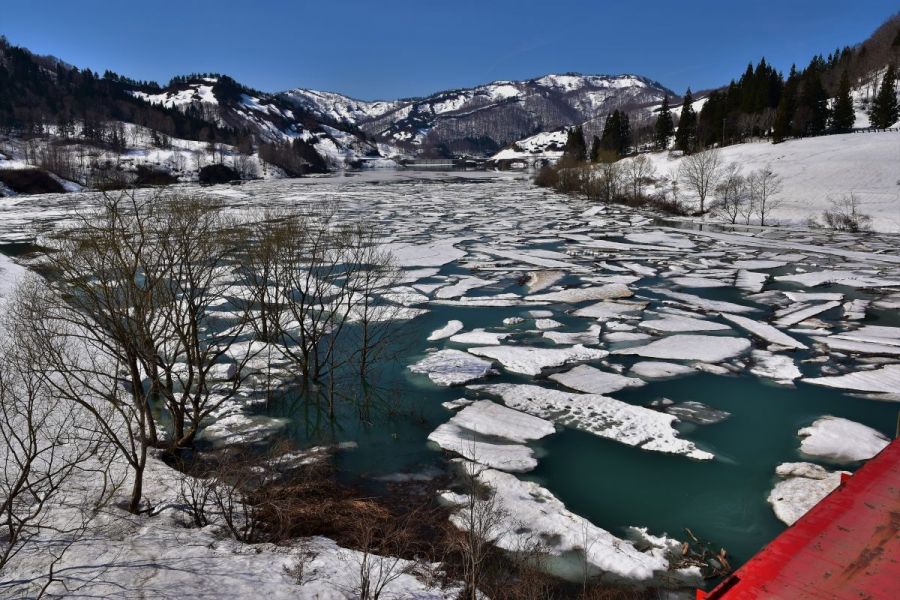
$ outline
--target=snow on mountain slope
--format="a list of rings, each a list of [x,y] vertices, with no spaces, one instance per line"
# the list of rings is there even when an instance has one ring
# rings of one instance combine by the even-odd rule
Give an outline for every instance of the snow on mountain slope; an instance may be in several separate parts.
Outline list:
[[[618,108],[635,108],[657,103],[666,95],[674,97],[674,93],[655,82],[635,75],[616,76],[566,74],[546,76],[526,81],[498,81],[471,88],[442,91],[424,98],[387,102],[363,102],[337,94],[300,89],[284,92],[281,96],[315,114],[354,124],[380,142],[417,152],[489,155],[510,143],[543,130],[553,130],[603,116]]]
[[[298,138],[311,143],[317,152],[331,168],[343,168],[356,163],[363,157],[379,156],[379,147],[359,133],[352,121],[342,118],[338,112],[311,110],[308,104],[298,104],[287,96],[267,94],[251,90],[226,77],[196,77],[171,83],[167,89],[155,94],[133,89],[131,94],[148,102],[195,115],[221,127],[242,131],[250,131],[266,142],[290,141]],[[321,99],[330,97],[333,105],[342,106],[345,111],[350,110],[336,101],[339,95],[322,93]]]
[[[314,114],[339,122],[355,124],[378,117],[398,107],[403,101],[361,101],[338,93],[313,90],[301,88],[296,88],[281,93],[279,96],[296,105],[301,107]]]
[[[845,134],[792,140],[777,144],[762,142],[733,145],[720,149],[723,162],[739,164],[744,174],[768,165],[783,179],[783,189],[778,196],[782,204],[772,212],[773,223],[804,224],[808,218],[820,218],[823,212],[832,208],[831,200],[838,200],[852,193],[860,203],[860,211],[871,216],[873,229],[881,232],[900,233],[900,133],[894,131]],[[657,177],[664,176],[678,168],[683,158],[667,152],[648,153],[656,169]],[[680,194],[682,201],[694,201],[683,185]]]
[[[164,91],[156,94],[152,94],[141,91],[131,91],[132,95],[142,99],[151,104],[161,105],[167,108],[179,108],[191,105],[195,103],[219,104],[213,90],[213,85],[217,80],[213,78],[203,78],[202,81],[193,83],[181,89]]]
[[[568,135],[566,130],[559,130],[551,132],[542,132],[511,144],[510,146],[491,156],[490,160],[494,162],[507,161],[544,159],[552,162],[558,160],[562,155]]]

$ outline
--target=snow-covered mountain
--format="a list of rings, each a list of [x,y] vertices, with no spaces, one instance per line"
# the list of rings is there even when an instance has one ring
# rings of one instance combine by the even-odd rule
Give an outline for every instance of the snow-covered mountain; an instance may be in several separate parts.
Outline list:
[[[675,93],[655,81],[635,75],[606,75],[552,74],[526,81],[498,81],[470,88],[443,91],[423,98],[393,101],[365,102],[337,94],[298,89],[283,92],[280,97],[319,117],[337,120],[357,127],[379,142],[394,145],[411,153],[489,155],[510,143],[541,131],[552,130],[602,117],[616,109],[632,110],[660,102],[664,96],[675,97]]]
[[[350,120],[315,111],[301,104],[290,101],[284,96],[264,93],[249,89],[226,77],[193,77],[180,80],[161,90],[152,91],[132,90],[132,95],[149,103],[193,115],[223,128],[252,133],[262,141],[277,142],[301,140],[309,144],[330,168],[338,168],[353,165],[362,158],[380,156],[378,146],[366,137]]]

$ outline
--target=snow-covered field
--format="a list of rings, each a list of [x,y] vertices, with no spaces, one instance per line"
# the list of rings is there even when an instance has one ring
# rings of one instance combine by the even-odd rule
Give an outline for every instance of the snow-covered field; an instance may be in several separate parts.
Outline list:
[[[662,457],[671,465],[716,465],[752,469],[760,465],[741,465],[725,441],[713,442],[696,431],[742,419],[699,403],[641,402],[613,397],[627,389],[639,390],[699,373],[773,383],[794,390],[811,383],[860,394],[851,400],[874,411],[857,417],[871,427],[887,402],[900,398],[895,388],[900,360],[900,323],[893,316],[900,307],[900,241],[897,236],[786,229],[715,231],[659,226],[652,216],[626,207],[597,205],[534,187],[527,179],[487,173],[431,174],[367,173],[353,176],[254,182],[238,186],[178,187],[220,198],[225,212],[337,200],[343,218],[363,218],[381,230],[398,259],[403,284],[389,297],[419,319],[438,318],[415,331],[427,345],[404,360],[421,402],[455,384],[460,395],[429,436],[440,448],[485,466],[478,479],[496,492],[511,516],[501,547],[513,549],[531,534],[544,538],[554,571],[571,578],[582,562],[611,580],[653,584],[675,576],[691,582],[698,573],[678,568],[678,530],[645,530],[641,543],[584,519],[541,482],[519,477],[546,459],[534,446],[568,429],[615,446],[633,458]],[[184,528],[170,469],[154,461],[146,492],[156,509],[151,516],[132,517],[114,508],[102,516],[93,534],[68,551],[59,570],[96,597],[254,597],[353,598],[356,555],[320,538],[289,548],[246,546],[217,536],[215,530]],[[837,457],[852,462],[871,456],[881,440],[861,424],[817,419],[842,415],[819,412],[796,437],[797,423],[790,422],[792,449],[777,458],[784,468],[752,471],[753,479],[780,479],[770,499],[780,518],[790,522],[831,489],[837,475],[797,461]],[[890,188],[886,150],[900,150],[900,134],[819,137],[795,144],[821,144],[816,173],[807,173],[813,163],[791,156],[791,145],[749,144],[725,150],[730,160],[743,160],[747,169],[771,162],[789,184],[796,176],[811,185],[829,177],[834,190],[841,178],[823,167],[860,139],[879,171],[870,190]],[[0,202],[0,244],[44,239],[66,222],[69,211],[90,200],[90,193],[9,198]],[[277,434],[280,424],[235,400],[211,429],[221,439],[236,439],[248,426],[261,435]],[[41,570],[51,536],[22,556],[2,577],[20,582]],[[395,597],[435,598],[452,596],[410,573],[394,583]],[[285,573],[303,550],[314,554],[302,581]],[[442,497],[453,506],[465,507],[465,498],[449,491]],[[6,261],[0,274],[8,282],[16,268]],[[897,206],[897,190],[881,206]],[[797,183],[792,193],[814,196]],[[764,493],[745,502],[765,504]],[[658,154],[660,167],[673,161]],[[643,528],[644,522],[615,523]]]
[[[788,225],[803,225],[810,218],[821,220],[821,213],[832,208],[832,201],[854,194],[860,203],[860,211],[871,216],[873,229],[882,232],[900,233],[900,132],[889,131],[833,135],[786,141],[782,143],[758,142],[728,146],[720,150],[723,162],[737,164],[745,174],[768,165],[783,180],[783,188],[778,197],[780,204],[772,213],[773,222]],[[659,176],[677,169],[682,159],[667,152],[648,153]],[[686,190],[682,190],[683,198],[689,202],[692,198]]]

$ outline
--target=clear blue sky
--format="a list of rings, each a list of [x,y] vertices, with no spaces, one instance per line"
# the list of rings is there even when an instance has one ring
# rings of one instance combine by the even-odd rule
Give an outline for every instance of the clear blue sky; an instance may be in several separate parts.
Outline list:
[[[762,55],[781,70],[806,63],[812,55],[860,42],[898,8],[897,0],[685,0],[678,1],[466,0],[435,2],[427,0],[114,0],[0,0],[0,32],[15,44],[102,72],[107,68],[135,78],[166,82],[172,75],[211,71],[224,72],[257,89],[276,91],[298,86],[342,92],[363,99],[398,98],[503,79],[524,79],[552,72],[635,73],[651,77],[680,93],[688,86],[699,89],[725,84]]]

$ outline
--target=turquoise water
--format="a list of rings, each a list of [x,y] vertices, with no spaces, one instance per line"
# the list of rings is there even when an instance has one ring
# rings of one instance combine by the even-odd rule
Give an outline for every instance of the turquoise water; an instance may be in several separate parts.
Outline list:
[[[775,481],[774,468],[782,462],[809,460],[799,456],[797,431],[826,413],[864,423],[891,437],[899,405],[854,397],[834,389],[798,383],[795,387],[780,386],[747,374],[723,376],[699,373],[685,377],[653,382],[611,394],[615,398],[641,406],[663,397],[676,401],[697,400],[732,414],[726,421],[711,425],[679,424],[681,435],[717,455],[714,461],[696,461],[683,457],[645,451],[575,430],[563,429],[533,445],[539,458],[538,468],[522,477],[537,481],[561,499],[570,510],[619,535],[629,525],[647,526],[653,532],[684,539],[686,527],[716,547],[725,547],[736,567],[784,529],[765,500]],[[404,339],[402,353],[382,370],[377,389],[371,392],[368,403],[360,392],[338,404],[338,419],[333,424],[325,413],[323,400],[316,411],[315,402],[294,398],[275,402],[268,413],[295,419],[288,435],[301,444],[354,441],[359,448],[336,454],[337,467],[346,480],[378,487],[379,477],[399,473],[432,473],[445,467],[443,455],[427,443],[426,436],[453,415],[440,404],[468,395],[464,388],[443,388],[404,368],[422,357],[434,344],[424,341],[428,334],[452,319],[462,320],[467,329],[482,327],[520,332],[504,341],[554,347],[536,334],[523,332],[527,323],[509,329],[501,326],[503,318],[523,314],[529,307],[479,308],[432,306],[429,313],[397,327],[397,337]],[[566,305],[533,307],[553,310],[566,331],[585,330],[592,321],[563,314]],[[713,299],[751,304],[732,288],[689,291]],[[505,373],[488,378],[490,382],[536,383],[532,378]],[[489,296],[518,288],[514,279],[501,286],[471,292]],[[804,365],[799,361],[810,353],[794,353],[804,375],[818,375],[819,365]],[[633,358],[612,355],[608,360],[626,365],[636,362]],[[465,348],[442,340],[437,346]],[[540,381],[543,386],[558,387],[551,381]],[[652,298],[652,292],[643,288],[640,293]],[[875,314],[871,322],[885,320]]]

